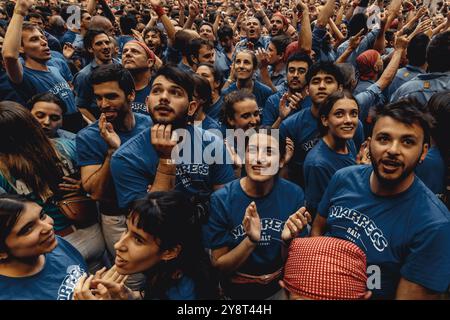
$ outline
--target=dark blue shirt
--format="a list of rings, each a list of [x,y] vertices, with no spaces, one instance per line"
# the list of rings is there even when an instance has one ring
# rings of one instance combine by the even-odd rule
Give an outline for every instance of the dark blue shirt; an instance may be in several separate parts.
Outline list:
[[[257,246],[246,260],[236,271],[242,273],[253,275],[261,275],[273,273],[284,266],[281,254],[282,244],[281,235],[286,219],[304,205],[304,193],[300,187],[284,179],[276,178],[273,188],[268,195],[260,198],[254,198],[247,195],[242,188],[240,179],[231,182],[221,189],[212,194],[210,205],[210,217],[203,230],[205,247],[212,249],[227,247],[231,250],[238,246],[246,237],[242,223],[246,209],[251,202],[255,202],[258,214],[261,220],[261,239]],[[253,289],[265,290],[263,286],[257,286]],[[266,298],[276,292],[266,292]],[[307,234],[305,229],[302,236]],[[250,296],[246,298],[255,298],[255,296]],[[246,287],[239,284],[242,289]],[[261,293],[256,291],[257,295]]]
[[[252,93],[255,95],[257,104],[260,110],[260,112],[262,112],[266,102],[268,98],[272,95],[272,91],[269,87],[258,81],[254,80],[254,84]],[[238,91],[237,85],[238,84],[234,83],[224,90],[222,95],[224,96],[234,91]]]
[[[11,83],[12,85],[24,100],[27,101],[36,94],[44,92],[50,92],[56,95],[64,102],[67,108],[67,114],[72,114],[78,112],[77,108],[75,104],[75,99],[72,90],[67,82],[56,67],[48,66],[48,71],[33,70],[23,65],[23,79],[21,84],[15,84]]]
[[[149,83],[145,88],[136,91],[134,100],[131,104],[132,111],[135,112],[147,115],[149,115],[146,103],[146,99],[149,95],[151,90],[151,87]]]
[[[446,167],[445,162],[439,150],[436,146],[432,146],[429,150],[423,162],[417,166],[415,170],[416,174],[433,193],[441,197],[445,192],[445,181]]]
[[[220,96],[216,103],[212,104],[209,108],[205,109],[204,110],[204,111],[208,116],[217,121],[221,121],[220,117],[221,113],[221,111],[224,100],[223,96]]]
[[[69,242],[58,236],[56,236],[58,244],[54,250],[49,253],[45,254],[45,263],[43,269],[36,274],[31,276],[17,278],[0,275],[0,300],[72,300],[73,296],[73,292],[79,279],[88,271],[87,266],[81,255]]]
[[[356,164],[355,160],[357,153],[353,141],[351,140],[347,142],[348,154],[340,154],[331,149],[324,141],[325,140],[321,139],[307,155],[304,163],[305,191],[306,204],[308,208],[317,209],[319,203],[327,187],[330,180],[334,173],[340,169]]]
[[[189,196],[196,196],[207,198],[213,190],[213,186],[224,184],[234,179],[234,174],[232,166],[228,164],[207,163],[204,157],[206,148],[210,149],[219,150],[218,158],[224,161],[226,154],[223,142],[220,138],[195,126],[188,126],[185,133],[189,133],[190,138],[183,147],[183,154],[188,159],[177,165],[176,174],[176,189],[184,192]],[[116,189],[119,206],[124,209],[133,201],[146,195],[148,187],[154,180],[159,162],[159,157],[151,142],[150,127],[120,147],[113,155],[111,162],[111,171]]]
[[[402,277],[409,281],[420,285],[432,291],[443,292],[447,290],[450,282],[450,215],[447,209],[439,199],[417,178],[407,190],[395,196],[378,196],[371,191],[370,182],[370,177],[373,171],[372,166],[352,166],[340,170],[333,176],[317,210],[321,216],[327,219],[327,230],[325,235],[339,238],[351,241],[357,245],[366,253],[368,270],[374,273],[378,269],[381,276],[378,281],[370,281],[370,273],[368,283],[373,298],[394,299],[399,281]]]
[[[7,100],[16,102],[22,105],[22,106],[26,106],[26,102],[17,92],[9,80],[7,73],[0,66],[0,101],[4,101]]]

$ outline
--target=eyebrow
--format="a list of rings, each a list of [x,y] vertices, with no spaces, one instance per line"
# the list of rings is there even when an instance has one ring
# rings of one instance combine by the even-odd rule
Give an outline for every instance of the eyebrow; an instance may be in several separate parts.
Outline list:
[[[17,234],[19,236],[23,235],[24,233],[25,235],[25,230],[30,227],[34,225],[35,223],[34,219],[33,221],[31,221],[27,223],[21,228]],[[43,207],[39,213],[38,217],[42,217],[41,216],[44,210]]]

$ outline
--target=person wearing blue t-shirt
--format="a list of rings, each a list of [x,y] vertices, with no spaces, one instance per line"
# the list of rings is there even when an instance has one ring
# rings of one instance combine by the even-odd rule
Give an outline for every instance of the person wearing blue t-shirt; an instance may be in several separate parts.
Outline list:
[[[273,92],[269,87],[258,81],[252,79],[257,69],[258,65],[257,57],[253,51],[244,50],[237,53],[233,65],[233,71],[234,75],[229,78],[236,76],[236,82],[232,83],[229,87],[223,89],[221,94],[225,95],[238,90],[248,90],[254,94],[260,110],[262,113],[266,101]],[[226,85],[231,83],[228,79]]]
[[[289,117],[303,109],[309,108],[311,105],[311,100],[306,91],[306,75],[312,64],[312,60],[308,55],[300,53],[293,53],[288,59],[286,66],[286,77],[287,83],[286,90],[281,90],[269,97],[265,104],[262,116],[262,125],[269,125],[275,128],[279,128],[279,126],[284,119],[282,116]],[[283,106],[285,112],[282,112],[280,118],[280,101],[286,92],[288,95],[285,100],[287,105]],[[291,97],[294,99],[301,99],[301,101],[292,105],[294,108],[289,108]]]
[[[127,220],[127,229],[121,238],[115,245],[116,255],[115,266],[108,271],[114,274],[107,280],[82,277],[75,290],[74,295],[74,300],[119,299],[125,300],[140,299],[187,300],[210,299],[218,299],[217,283],[214,279],[211,265],[201,243],[201,231],[196,208],[185,195],[178,191],[169,191],[165,192],[152,192],[134,202]],[[102,283],[106,289],[117,288],[125,276],[137,273],[143,273],[148,276],[144,290],[140,292],[132,291],[127,286],[122,286],[117,290],[108,290],[101,295],[95,294],[90,290]]]
[[[203,109],[207,116],[211,117],[214,121],[221,121],[220,117],[223,103],[224,100],[221,94],[221,88],[223,84],[223,80],[220,73],[214,65],[207,63],[200,63],[197,68],[196,73],[197,74],[205,78],[209,82],[211,89],[211,104],[207,108]]]
[[[100,112],[96,103],[91,79],[90,78],[94,70],[98,68],[99,66],[113,63],[118,64],[119,62],[113,59],[111,44],[111,39],[105,31],[96,29],[89,29],[84,37],[84,48],[93,58],[91,62],[82,69],[75,75],[73,83],[76,96],[76,104],[78,108],[82,110],[89,120],[94,121],[99,118]]]
[[[145,43],[136,40],[132,40],[124,44],[122,56],[122,65],[128,70],[129,70],[134,80],[136,93],[135,98],[131,105],[133,112],[149,115],[146,104],[146,99],[150,92],[151,86],[150,84],[152,76],[152,72],[151,70],[155,62],[155,54],[149,49]]]
[[[12,195],[0,195],[0,202],[0,256],[0,300],[71,300],[77,282],[87,271],[87,267],[81,255],[70,243],[56,235],[53,229],[53,219],[44,212],[42,207],[20,196]]]
[[[342,168],[356,164],[355,160],[357,154],[353,139],[358,123],[358,107],[357,103],[352,95],[349,91],[344,90],[333,93],[324,101],[319,110],[319,128],[321,137],[319,141],[307,155],[303,166],[305,181],[305,196],[306,206],[309,212],[314,216],[321,198],[331,178],[335,172]]]
[[[307,74],[306,78],[308,85],[308,91],[312,101],[312,108],[305,109],[286,119],[281,123],[280,130],[280,138],[284,140],[288,136],[294,143],[294,155],[289,167],[289,177],[299,185],[304,186],[303,167],[303,163],[308,153],[316,144],[319,140],[318,116],[320,104],[332,93],[338,91],[342,91],[343,85],[343,76],[339,69],[335,64],[329,63],[317,63],[312,65]],[[364,137],[362,123],[359,121],[356,131],[354,139],[357,149],[363,143]]]
[[[74,96],[70,87],[57,68],[46,65],[52,56],[45,36],[38,27],[29,22],[24,22],[24,19],[32,3],[18,2],[15,7],[15,11],[5,36],[3,48],[3,58],[5,65],[5,70],[12,85],[23,99],[27,101],[34,95],[38,93],[50,91],[59,97],[66,104],[67,110],[65,126],[69,131],[77,132],[82,127],[82,117],[76,106]],[[20,62],[19,55],[21,51],[25,61],[24,65]]]
[[[48,91],[47,93],[41,93],[34,96],[32,98],[28,103],[30,108],[30,112],[39,123],[47,136],[52,139],[55,138],[62,138],[71,140],[75,140],[76,136],[74,133],[61,129],[63,122],[63,115],[66,111],[66,106],[58,97]]]
[[[101,65],[93,71],[91,79],[94,93],[97,98],[98,107],[102,113],[99,120],[79,132],[76,138],[77,158],[77,163],[81,168],[81,178],[83,187],[91,196],[95,200],[99,200],[103,232],[108,250],[113,256],[114,252],[113,247],[125,228],[125,214],[118,207],[110,170],[110,160],[112,155],[121,145],[147,128],[151,125],[151,119],[147,116],[131,112],[131,103],[134,99],[135,92],[133,79],[130,73],[119,64]]]
[[[450,283],[450,213],[441,201],[415,176],[414,171],[418,163],[424,160],[428,150],[432,117],[417,101],[407,99],[392,104],[376,108],[374,116],[374,128],[369,144],[371,166],[353,166],[339,170],[332,178],[318,207],[318,214],[314,220],[311,236],[325,235],[349,240],[357,245],[366,253],[369,277],[368,282],[368,289],[372,291],[372,297],[376,299],[430,299],[437,298],[439,292],[446,292]]]
[[[289,181],[283,179],[278,176],[279,169],[284,165],[284,143],[279,143],[275,133],[268,127],[262,127],[249,136],[249,141],[245,153],[245,165],[247,176],[241,179],[233,181],[211,195],[210,214],[207,224],[203,228],[204,237],[203,241],[206,248],[211,249],[211,260],[214,267],[221,271],[222,277],[221,285],[226,296],[232,299],[283,299],[283,294],[278,282],[281,276],[284,262],[282,257],[283,241],[287,241],[296,236],[302,230],[290,230],[284,223],[293,216],[301,215],[303,219],[310,216],[302,209],[304,202],[303,190]],[[282,239],[282,232],[287,234]]]
[[[205,205],[211,192],[219,188],[224,184],[234,179],[232,166],[224,162],[227,155],[222,138],[194,126],[187,125],[188,117],[192,117],[196,112],[198,103],[194,98],[194,82],[191,74],[178,69],[172,66],[166,66],[158,71],[153,82],[151,93],[147,99],[147,104],[154,123],[153,127],[147,129],[125,144],[113,155],[111,163],[111,171],[116,189],[119,206],[126,209],[132,201],[143,196],[148,192],[177,189],[184,192],[200,205]],[[174,150],[178,140],[174,140],[176,134],[184,138]],[[207,158],[211,154],[212,158]]]

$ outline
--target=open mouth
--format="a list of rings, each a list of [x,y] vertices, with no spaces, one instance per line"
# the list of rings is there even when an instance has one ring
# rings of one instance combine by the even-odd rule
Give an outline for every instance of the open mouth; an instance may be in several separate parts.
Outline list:
[[[386,159],[380,161],[382,165],[385,172],[390,173],[395,172],[397,169],[402,167],[402,163],[400,162]]]
[[[52,243],[55,239],[55,235],[53,231],[51,231],[51,234],[39,244],[43,245],[47,245]]]
[[[117,254],[115,260],[115,265],[119,267],[122,267],[126,265],[127,263],[128,262],[119,256]]]
[[[342,127],[340,128],[342,131],[349,132],[353,131],[355,128],[356,127],[350,126],[348,127]]]

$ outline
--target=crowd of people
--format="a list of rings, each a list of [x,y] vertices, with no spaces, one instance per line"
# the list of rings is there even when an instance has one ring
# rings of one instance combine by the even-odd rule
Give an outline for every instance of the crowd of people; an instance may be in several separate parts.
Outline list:
[[[449,0],[215,0],[68,0],[0,0],[0,299],[64,300],[207,299],[309,300],[336,299],[447,299],[450,285],[450,9]]]

